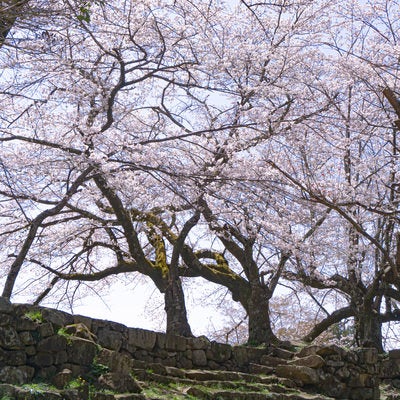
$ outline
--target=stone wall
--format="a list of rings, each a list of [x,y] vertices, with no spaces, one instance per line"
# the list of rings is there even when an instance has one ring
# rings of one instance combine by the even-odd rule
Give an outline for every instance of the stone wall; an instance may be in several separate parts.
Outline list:
[[[379,389],[380,377],[391,383],[400,384],[400,351],[391,352],[383,361],[378,362],[378,355],[375,349],[360,349],[356,351],[348,351],[336,346],[309,346],[296,353],[275,347],[257,348],[242,346],[232,346],[209,341],[206,337],[188,338],[168,335],[142,329],[130,328],[118,323],[90,318],[41,307],[21,304],[12,304],[0,296],[0,382],[23,384],[35,378],[49,380],[67,369],[76,377],[90,374],[94,363],[110,365],[112,370],[121,371],[131,368],[133,362],[141,362],[185,369],[197,369],[226,370],[268,374],[272,373],[291,380],[297,385],[314,388],[335,398],[367,400],[379,399]]]
[[[340,399],[369,400],[380,400],[380,395],[379,388],[380,380],[379,376],[380,368],[378,353],[375,348],[366,348],[350,351],[335,345],[325,346],[315,346],[304,347],[294,358],[285,365],[278,366],[276,372],[278,376],[294,379],[299,378],[303,384],[308,384],[318,388],[318,391],[332,397]]]

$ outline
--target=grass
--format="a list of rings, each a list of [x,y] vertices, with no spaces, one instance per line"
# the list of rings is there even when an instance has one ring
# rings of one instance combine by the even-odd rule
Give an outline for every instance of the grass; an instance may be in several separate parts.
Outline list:
[[[31,310],[33,311],[29,311],[24,314],[25,318],[37,323],[42,323],[44,322],[44,318],[40,310],[35,311]]]

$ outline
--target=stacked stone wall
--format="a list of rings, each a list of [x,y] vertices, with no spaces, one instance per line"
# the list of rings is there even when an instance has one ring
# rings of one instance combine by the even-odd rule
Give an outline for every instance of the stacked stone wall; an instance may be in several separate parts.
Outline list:
[[[310,346],[297,353],[274,347],[257,348],[242,346],[233,346],[209,341],[206,337],[187,338],[136,328],[130,328],[118,323],[91,318],[42,307],[20,304],[12,304],[0,296],[0,382],[19,384],[29,382],[35,379],[52,379],[67,368],[75,377],[89,375],[95,363],[107,363],[118,371],[131,368],[134,362],[157,364],[184,369],[202,369],[238,371],[256,373],[273,373],[292,380],[296,385],[314,388],[332,397],[340,399],[357,399],[362,400],[379,399],[379,385],[381,378],[393,385],[400,385],[400,351],[393,351],[381,361],[375,349],[362,349],[350,351],[334,346]]]

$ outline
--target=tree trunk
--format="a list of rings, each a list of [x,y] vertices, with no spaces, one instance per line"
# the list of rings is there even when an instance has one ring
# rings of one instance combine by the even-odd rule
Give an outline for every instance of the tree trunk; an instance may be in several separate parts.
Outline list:
[[[170,281],[166,290],[165,295],[165,309],[167,316],[167,323],[166,332],[167,334],[178,335],[182,336],[189,337],[193,336],[191,330],[187,317],[184,294],[180,278],[177,278]]]
[[[355,317],[356,339],[359,346],[364,347],[373,347],[377,348],[379,352],[383,353],[382,335],[381,328],[381,323],[379,313],[372,308],[368,308],[363,307],[357,313]]]
[[[251,293],[248,302],[247,310],[249,321],[249,327],[248,344],[253,345],[259,345],[280,344],[281,342],[275,335],[272,330],[271,326],[269,304],[270,297],[268,289],[258,284],[251,285]]]

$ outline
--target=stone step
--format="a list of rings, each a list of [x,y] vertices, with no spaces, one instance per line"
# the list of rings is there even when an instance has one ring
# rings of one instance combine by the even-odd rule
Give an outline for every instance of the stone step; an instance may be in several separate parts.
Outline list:
[[[171,383],[188,385],[196,383],[206,385],[217,385],[231,387],[243,386],[247,385],[247,387],[268,386],[274,385],[291,389],[297,388],[294,382],[288,379],[275,376],[263,376],[247,374],[238,374],[232,375],[223,371],[219,371],[221,374],[214,371],[191,370],[185,371],[183,375],[177,376],[174,374],[170,374],[162,375],[148,370],[134,369],[133,372],[136,379],[142,382],[151,381],[163,384],[171,384]]]
[[[216,399],[223,400],[328,400],[332,398],[322,396],[296,393],[282,393],[270,392],[264,393],[249,391],[214,390],[203,390],[197,387],[192,387],[187,390],[186,393],[195,397],[200,400],[212,400]]]

